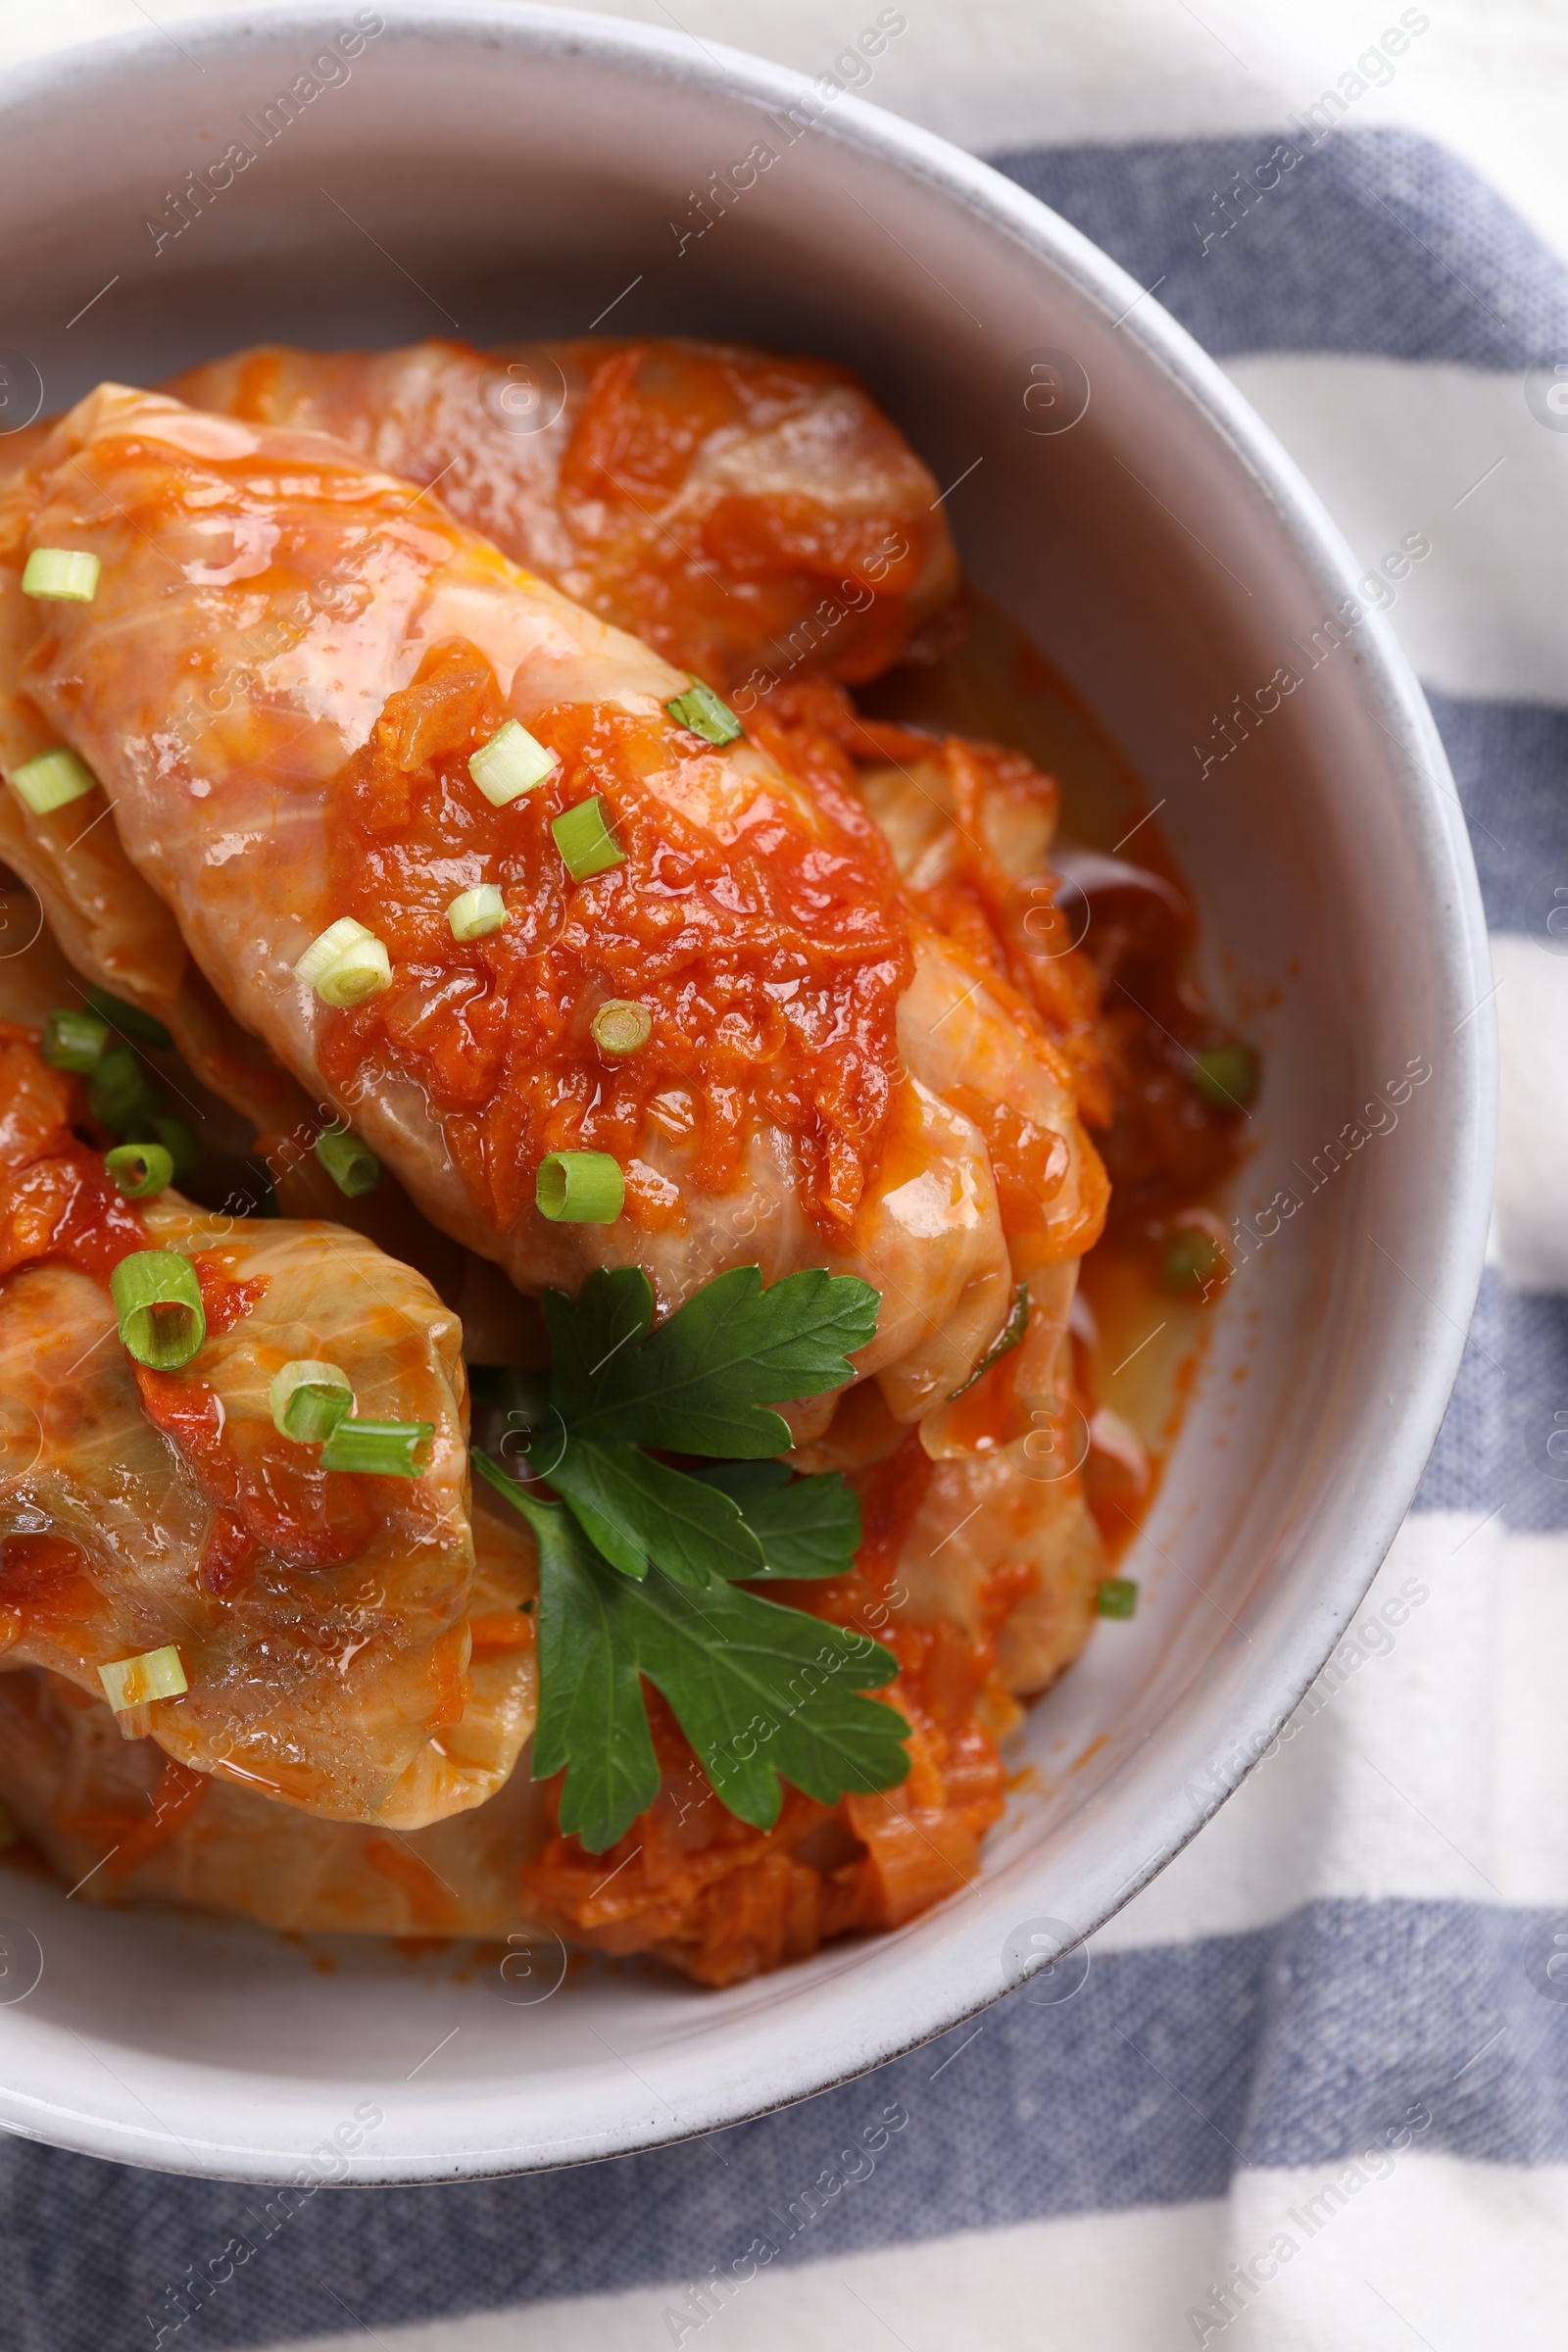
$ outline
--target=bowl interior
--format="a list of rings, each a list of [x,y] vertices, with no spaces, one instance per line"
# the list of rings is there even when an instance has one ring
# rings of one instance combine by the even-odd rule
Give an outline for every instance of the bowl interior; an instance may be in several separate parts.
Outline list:
[[[1022,1735],[1039,1783],[993,1838],[983,1885],[912,1929],[717,1996],[611,1968],[570,1977],[540,1951],[527,1982],[340,1944],[332,1965],[238,1925],[96,1912],[7,1873],[0,1908],[43,1955],[36,1989],[0,2010],[0,2121],[49,2139],[172,2168],[286,2179],[366,2100],[380,2114],[352,2159],[357,2179],[437,2178],[552,2164],[705,2130],[837,2079],[951,2023],[1016,1981],[1035,1921],[1085,1934],[1171,1855],[1251,1760],[1321,1663],[1393,1533],[1436,1429],[1479,1273],[1489,1158],[1482,952],[1474,885],[1436,736],[1380,620],[1348,623],[1341,550],[1267,440],[1155,306],[1059,222],[940,143],[770,70],[602,20],[479,9],[397,14],[349,56],[333,19],[304,12],[180,28],[201,76],[151,32],[24,73],[0,108],[1,341],[13,421],[32,396],[57,409],[107,376],[143,382],[251,340],[384,344],[444,332],[473,340],[604,330],[702,331],[840,357],[858,368],[937,473],[968,570],[1054,657],[1137,766],[1201,911],[1214,990],[1262,1043],[1268,1073],[1236,1203],[1253,1238],[1216,1320],[1179,1447],[1133,1561],[1146,1600],[1134,1624],[1106,1627]],[[1335,1167],[1325,1148],[1356,1121],[1361,1138]],[[1393,1108],[1386,1090],[1417,1063],[1427,1071]]]

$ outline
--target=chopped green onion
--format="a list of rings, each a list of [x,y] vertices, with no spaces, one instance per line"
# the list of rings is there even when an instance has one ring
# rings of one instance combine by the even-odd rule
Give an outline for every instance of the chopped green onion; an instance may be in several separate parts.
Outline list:
[[[541,1213],[553,1221],[612,1223],[621,1215],[625,1188],[623,1172],[613,1156],[597,1152],[569,1151],[549,1153],[541,1162],[536,1179],[536,1203]]]
[[[109,1704],[118,1713],[163,1698],[183,1694],[189,1688],[177,1647],[172,1644],[99,1667],[97,1672]]]
[[[652,1016],[643,1004],[628,1000],[610,1000],[599,1007],[590,1024],[592,1037],[604,1052],[618,1055],[634,1053],[647,1044],[652,1032]]]
[[[305,1444],[325,1441],[353,1407],[354,1393],[347,1375],[330,1362],[298,1358],[284,1365],[270,1384],[270,1402],[273,1424],[280,1434]]]
[[[130,1354],[142,1365],[161,1370],[176,1369],[198,1353],[206,1338],[206,1325],[198,1279],[189,1260],[175,1251],[149,1250],[128,1254],[113,1268],[110,1290],[119,1321],[119,1336]]]
[[[1254,1093],[1257,1080],[1257,1063],[1252,1049],[1239,1041],[1203,1051],[1194,1058],[1194,1082],[1202,1099],[1213,1107],[1223,1110],[1244,1108]]]
[[[542,745],[514,719],[508,719],[491,739],[468,759],[469,775],[487,800],[499,808],[539,786],[561,763],[559,755]]]
[[[552,819],[551,830],[572,879],[579,881],[624,862],[624,855],[611,831],[608,812],[602,799],[596,795]]]
[[[149,1125],[164,1109],[163,1102],[152,1087],[136,1050],[126,1043],[111,1048],[102,1054],[88,1081],[88,1100],[94,1116],[113,1132],[123,1135],[133,1124]]]
[[[1191,1295],[1201,1294],[1217,1279],[1223,1280],[1229,1270],[1224,1250],[1214,1237],[1200,1227],[1180,1231],[1167,1246],[1163,1263],[1164,1278],[1168,1288],[1179,1294]]]
[[[383,1476],[419,1476],[434,1432],[432,1424],[347,1418],[338,1422],[325,1442],[319,1460],[323,1469]]]
[[[365,1144],[347,1130],[326,1129],[316,1139],[315,1152],[318,1161],[344,1196],[351,1199],[361,1197],[375,1189],[381,1174],[381,1163]]]
[[[119,1192],[127,1199],[154,1198],[166,1190],[173,1178],[173,1161],[171,1153],[161,1143],[125,1143],[106,1153],[104,1163],[106,1170]]]
[[[1030,1308],[1029,1291],[1026,1283],[1020,1283],[1015,1300],[1002,1332],[997,1340],[956,1391],[951,1393],[947,1401],[955,1401],[976,1384],[999,1360],[1021,1343],[1028,1328]]]
[[[146,1047],[162,1050],[172,1048],[173,1040],[168,1028],[151,1013],[94,985],[87,990],[88,1003],[111,1026],[117,1028],[125,1036]]]
[[[11,772],[11,783],[31,813],[45,815],[95,790],[97,779],[73,750],[60,746],[23,763]]]
[[[100,558],[91,552],[38,547],[29,553],[22,577],[23,593],[34,598],[88,602],[95,598],[100,574]]]
[[[665,704],[666,712],[680,724],[719,748],[740,737],[743,731],[740,720],[712,690],[693,676],[689,691]]]
[[[314,989],[320,1001],[335,1008],[362,1003],[382,992],[391,982],[391,967],[387,950],[375,934],[352,917],[341,917],[313,941],[293,967],[295,976]]]
[[[486,883],[464,891],[452,902],[447,910],[447,919],[453,938],[460,942],[467,942],[487,935],[502,927],[506,919],[506,906],[500,886]]]
[[[50,1066],[83,1075],[91,1074],[103,1054],[110,1035],[108,1024],[94,1012],[56,1008],[48,1014],[44,1027],[41,1054],[43,1060]]]
[[[1139,1587],[1136,1581],[1122,1578],[1109,1578],[1099,1586],[1097,1597],[1097,1613],[1102,1617],[1125,1620],[1133,1617],[1138,1606]]]

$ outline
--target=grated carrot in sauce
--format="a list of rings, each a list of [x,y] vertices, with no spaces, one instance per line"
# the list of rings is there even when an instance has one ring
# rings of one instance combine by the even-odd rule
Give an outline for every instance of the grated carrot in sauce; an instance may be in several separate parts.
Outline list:
[[[768,1587],[768,1597],[874,1635],[899,1659],[899,1677],[867,1703],[891,1703],[910,1723],[910,1773],[900,1788],[824,1806],[786,1785],[776,1825],[760,1832],[729,1815],[712,1794],[665,1701],[651,1688],[645,1693],[663,1781],[660,1796],[612,1850],[594,1855],[559,1833],[520,1874],[523,1902],[576,1941],[614,1954],[648,1952],[705,1984],[719,1986],[808,1956],[832,1936],[893,1927],[954,1894],[978,1873],[980,1841],[1004,1809],[1005,1778],[992,1720],[1005,1727],[1014,1713],[994,1680],[996,1637],[1018,1596],[1016,1584],[987,1592],[983,1628],[974,1640],[954,1623],[919,1626],[889,1612],[888,1597],[900,1546],[933,1469],[911,1431],[893,1454],[858,1477],[866,1533],[855,1571],[817,1586]]]
[[[678,1188],[637,1153],[651,1116],[683,1156],[683,1181],[707,1193],[729,1188],[758,1120],[782,1126],[801,1151],[807,1209],[830,1236],[850,1224],[875,1161],[897,1085],[896,1005],[912,970],[903,900],[889,858],[846,808],[809,824],[789,794],[760,784],[719,837],[679,814],[679,773],[715,758],[700,740],[599,705],[558,706],[536,718],[531,729],[562,762],[542,786],[498,810],[470,784],[467,758],[496,732],[505,713],[487,661],[459,640],[432,649],[412,686],[389,700],[368,743],[336,779],[332,819],[333,905],[377,931],[399,973],[394,990],[324,1020],[320,1064],[335,1087],[388,1063],[415,1076],[443,1114],[452,1151],[501,1231],[531,1212],[536,1167],[549,1151],[584,1147],[612,1152],[626,1168],[628,1215],[647,1231],[678,1214]],[[573,884],[550,832],[551,819],[596,793],[604,800],[625,858],[622,865]],[[506,927],[475,941],[455,942],[445,912],[457,860],[474,861],[507,896]],[[590,1035],[593,1013],[610,998],[635,998],[654,1018],[649,1044],[626,1057],[606,1056]]]

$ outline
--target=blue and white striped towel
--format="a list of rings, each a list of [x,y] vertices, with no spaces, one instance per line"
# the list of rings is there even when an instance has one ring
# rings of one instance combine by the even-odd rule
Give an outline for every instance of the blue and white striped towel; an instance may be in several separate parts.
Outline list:
[[[912,25],[891,96],[947,128],[958,83],[979,145],[1120,259],[1221,361],[1312,478],[1364,562],[1418,528],[1435,549],[1391,615],[1429,690],[1470,820],[1493,940],[1505,1092],[1493,1261],[1452,1410],[1396,1551],[1287,1738],[1191,1849],[1094,1942],[1088,1979],[1070,2002],[1013,2000],[870,2078],[709,2140],[557,2176],[446,2189],[322,2190],[194,2310],[181,2285],[249,2231],[250,2192],[131,2172],[18,2143],[0,2151],[0,2341],[19,2352],[119,2352],[151,2343],[401,2352],[616,2352],[671,2344],[743,2352],[1053,2348],[1053,2352],[1160,2352],[1167,2347],[1545,2352],[1568,2341],[1568,420],[1546,397],[1568,353],[1568,270],[1463,164],[1360,103],[1388,78],[1355,52],[1383,24],[1348,33],[1341,107],[1293,124],[1249,101],[1259,130],[1074,146],[1021,144],[1037,59],[1040,122],[1061,121],[1045,36],[1064,30],[1076,84],[1147,85],[1120,120],[1157,121],[1165,89],[1136,0],[1104,0],[1096,18],[982,0],[956,21]],[[699,29],[819,63],[855,27],[812,0],[769,9],[705,7]],[[1167,93],[1181,128],[1239,120],[1202,74]],[[1473,13],[1441,23],[1387,8],[1412,47],[1474,33]],[[77,0],[76,30],[123,29],[139,0]],[[1251,36],[1297,37],[1290,11],[1254,3]],[[39,36],[19,24],[1,36],[14,56]]]

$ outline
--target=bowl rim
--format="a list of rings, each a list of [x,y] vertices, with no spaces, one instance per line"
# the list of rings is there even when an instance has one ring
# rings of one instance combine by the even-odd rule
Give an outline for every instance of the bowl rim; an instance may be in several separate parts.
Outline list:
[[[1422,1341],[1418,1367],[1357,1507],[1356,1537],[1322,1565],[1317,1613],[1283,1634],[1241,1690],[1224,1690],[1225,1745],[1210,1743],[1205,1785],[1141,1792],[1138,1868],[1096,1901],[1074,1944],[1098,1931],[1175,1857],[1235,1790],[1316,1678],[1395,1538],[1415,1491],[1451,1393],[1485,1263],[1495,1133],[1495,1040],[1486,930],[1474,861],[1441,741],[1417,680],[1384,614],[1372,612],[1357,629],[1365,691],[1378,702],[1394,748],[1384,764],[1401,784],[1429,871],[1450,886],[1438,934],[1444,977],[1477,1003],[1453,1069],[1452,1179],[1433,1216],[1442,1276],[1413,1319]],[[1350,594],[1359,567],[1315,492],[1216,364],[1139,282],[1061,217],[982,160],[878,105],[845,91],[817,126],[825,136],[921,182],[1067,281],[1106,321],[1116,320],[1266,495],[1295,554],[1335,597]],[[633,2096],[580,2153],[553,2143],[453,2156],[406,2150],[354,2168],[351,2179],[388,2184],[495,2177],[591,2162],[721,2130],[863,2075],[983,2012],[1013,1987],[927,1968],[923,2005],[857,2003],[858,2032],[795,2038],[732,2107],[715,2082],[675,2128]],[[512,0],[380,0],[384,28],[409,41],[577,58],[785,112],[819,85],[811,76],[728,46],[623,19]],[[44,2104],[0,2086],[0,2129],[117,2161],[215,2179],[292,2180],[299,2160],[267,2148],[170,2139],[135,2123]],[[162,66],[168,35],[150,25],[26,59],[0,77],[0,119],[48,106],[57,122],[81,94]],[[196,57],[324,35],[328,11],[292,0],[261,0],[241,18],[210,13],[180,20],[180,45]],[[1192,1747],[1201,1737],[1202,1693],[1192,1691]]]

